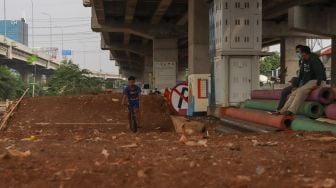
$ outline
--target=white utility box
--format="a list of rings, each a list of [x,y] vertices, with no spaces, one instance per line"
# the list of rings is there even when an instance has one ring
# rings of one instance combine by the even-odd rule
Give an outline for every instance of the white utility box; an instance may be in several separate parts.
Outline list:
[[[192,116],[196,114],[200,114],[205,113],[207,112],[209,93],[209,89],[210,79],[209,81],[210,74],[193,74],[188,76],[188,89],[189,93],[188,102],[188,116]]]
[[[215,70],[214,74],[215,82],[215,92],[216,104],[222,106],[235,106],[246,100],[250,98],[251,91],[258,88],[259,80],[259,64],[257,56],[224,56],[219,58],[215,58]]]

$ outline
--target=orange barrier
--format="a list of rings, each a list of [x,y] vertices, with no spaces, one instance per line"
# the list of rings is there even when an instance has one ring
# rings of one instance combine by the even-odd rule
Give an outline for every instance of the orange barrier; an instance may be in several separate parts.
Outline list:
[[[293,119],[292,117],[280,115],[273,115],[266,112],[242,109],[230,107],[226,108],[222,108],[221,111],[221,115],[223,116],[227,116],[238,119],[267,126],[279,128],[279,129],[286,130],[290,128],[291,123]]]

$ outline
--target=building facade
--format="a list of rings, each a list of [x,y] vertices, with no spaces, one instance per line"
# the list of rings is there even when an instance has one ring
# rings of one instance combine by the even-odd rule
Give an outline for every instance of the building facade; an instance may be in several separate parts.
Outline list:
[[[23,18],[20,20],[0,20],[0,35],[6,35],[6,37],[16,41],[27,46],[28,46],[28,25]]]

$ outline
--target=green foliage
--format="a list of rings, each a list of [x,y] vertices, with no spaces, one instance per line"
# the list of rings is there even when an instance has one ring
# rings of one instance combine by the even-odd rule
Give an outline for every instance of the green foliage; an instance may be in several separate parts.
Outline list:
[[[274,55],[265,57],[266,58],[261,59],[260,64],[260,72],[261,74],[266,75],[272,70],[273,70],[277,69],[280,65],[280,57],[279,53],[275,53]]]
[[[12,99],[19,98],[22,94],[24,92],[25,86],[19,75],[15,74],[16,73],[11,72],[9,68],[5,66],[0,66],[0,100]]]
[[[32,64],[33,62],[37,61],[37,56],[35,55],[31,55],[33,56],[30,56],[26,59],[28,63]]]
[[[102,91],[103,80],[99,78],[93,78],[89,77],[90,71],[86,70],[87,69],[82,70],[76,65],[69,61],[64,61],[60,66],[54,73],[48,82],[48,95],[77,95],[91,93],[96,93]]]
[[[114,87],[114,82],[112,81],[106,80],[105,83],[105,88],[108,89],[113,89]]]

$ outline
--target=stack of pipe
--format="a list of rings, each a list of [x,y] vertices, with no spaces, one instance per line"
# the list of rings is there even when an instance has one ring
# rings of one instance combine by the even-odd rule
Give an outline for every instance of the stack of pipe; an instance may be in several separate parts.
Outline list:
[[[336,120],[336,104],[334,103],[329,105],[328,105],[325,110],[326,117],[330,119]]]
[[[274,100],[248,100],[244,102],[243,106],[244,108],[260,110],[273,112],[277,110],[278,101]],[[317,102],[309,101],[310,102],[305,102],[299,109],[298,113],[299,115],[303,115],[312,118],[318,118],[322,116],[324,111],[324,106]]]
[[[314,89],[311,93],[304,104],[299,108],[298,114],[303,116],[298,118],[295,118],[291,124],[290,128],[294,130],[319,131],[327,131],[336,132],[336,125],[321,122],[310,119],[311,118],[315,119],[321,117],[325,114],[327,118],[331,119],[336,120],[336,103],[333,103],[336,96],[336,89],[325,87]],[[243,105],[244,108],[260,110],[267,111],[275,111],[279,100],[281,96],[281,90],[254,90],[251,94],[251,100],[247,100]]]
[[[329,132],[336,133],[336,126],[333,124],[326,123],[313,120],[308,118],[302,117],[296,117],[293,121],[291,125],[291,129],[297,131],[310,131],[325,132]]]
[[[244,121],[258,124],[283,130],[287,130],[290,126],[292,121],[292,117],[287,116],[279,115],[278,116],[270,114],[266,112],[250,110],[246,109],[242,109],[230,107],[228,108],[222,108],[221,111],[221,116],[224,117],[229,117]]]
[[[329,105],[325,108],[325,114],[328,119],[336,120],[336,103],[333,103]],[[331,89],[333,90],[333,93],[336,98],[336,88]]]
[[[332,103],[334,99],[334,93],[332,89],[327,87],[320,87],[322,88],[318,88],[312,91],[310,95],[307,99],[307,101],[312,101],[319,102],[324,105],[326,105]],[[271,100],[278,100],[280,99],[282,90],[281,89],[277,89],[275,90],[253,90],[251,94],[251,99]]]

